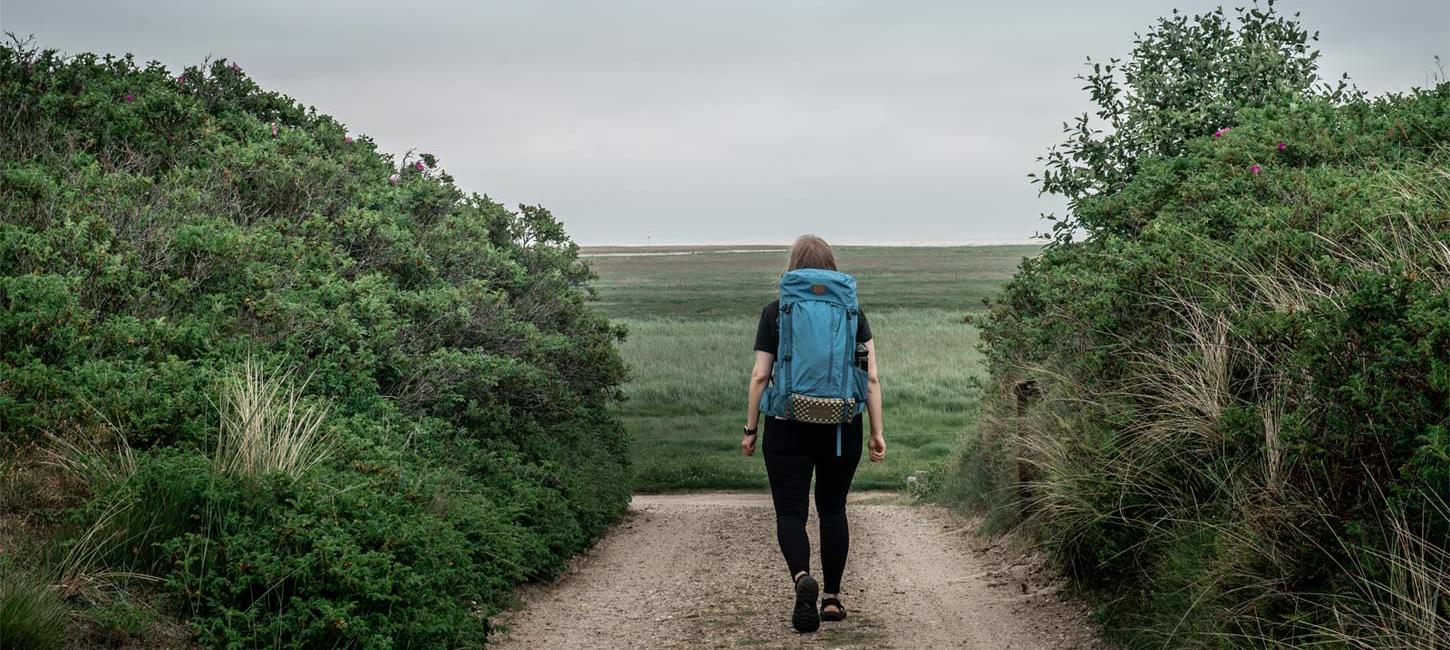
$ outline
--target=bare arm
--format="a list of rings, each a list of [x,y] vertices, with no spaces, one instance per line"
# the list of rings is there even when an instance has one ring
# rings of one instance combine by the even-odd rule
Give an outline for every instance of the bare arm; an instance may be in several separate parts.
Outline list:
[[[759,426],[759,408],[762,395],[770,381],[774,359],[774,354],[768,352],[756,351],[755,360],[750,379],[746,420],[746,428],[755,429]],[[743,454],[747,456],[752,455],[755,448],[755,442],[759,438],[755,435],[745,435],[741,445]]]
[[[759,406],[763,393],[771,378],[774,359],[774,354],[768,352],[756,351],[754,366],[751,373],[746,421],[746,426],[753,429],[758,426]]]
[[[884,437],[884,423],[882,417],[882,402],[878,370],[877,358],[873,340],[866,342],[868,365],[868,385],[867,408],[870,424],[870,438],[868,446],[871,461],[878,461],[884,459],[886,448]]]

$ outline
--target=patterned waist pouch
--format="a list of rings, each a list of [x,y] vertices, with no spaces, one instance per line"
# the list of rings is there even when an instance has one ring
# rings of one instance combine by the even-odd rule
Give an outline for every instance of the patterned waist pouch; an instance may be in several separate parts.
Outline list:
[[[796,394],[791,394],[789,402],[789,419],[803,422],[821,424],[837,424],[851,421],[856,415],[857,400],[846,398],[827,398]]]

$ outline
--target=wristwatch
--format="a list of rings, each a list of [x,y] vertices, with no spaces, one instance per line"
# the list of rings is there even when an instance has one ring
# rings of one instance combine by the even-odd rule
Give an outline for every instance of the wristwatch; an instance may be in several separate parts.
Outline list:
[[[758,434],[758,426],[755,428],[748,427],[744,427],[744,435],[748,436],[752,436]]]

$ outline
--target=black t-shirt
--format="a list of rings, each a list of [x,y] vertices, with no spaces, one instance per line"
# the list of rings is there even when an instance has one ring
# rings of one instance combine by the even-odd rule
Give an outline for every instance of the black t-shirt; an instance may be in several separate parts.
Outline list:
[[[763,310],[759,321],[754,349],[772,354],[777,354],[779,331],[778,323],[779,315],[779,301],[776,300],[767,305]],[[858,312],[858,318],[857,343],[864,343],[872,340],[872,333],[863,310]]]

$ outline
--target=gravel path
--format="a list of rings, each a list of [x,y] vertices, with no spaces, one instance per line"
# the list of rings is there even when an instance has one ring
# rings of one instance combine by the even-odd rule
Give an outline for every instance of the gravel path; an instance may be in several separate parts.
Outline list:
[[[853,546],[842,589],[849,616],[845,622],[825,623],[817,634],[795,634],[788,621],[793,595],[785,566],[775,542],[773,513],[767,494],[716,492],[635,496],[628,517],[555,583],[528,588],[521,595],[523,607],[496,621],[510,628],[494,640],[503,648],[959,648],[1002,650],[1103,648],[1086,619],[1085,607],[1058,596],[1059,586],[1035,555],[1012,550],[974,534],[971,522],[937,506],[909,505],[890,493],[854,495],[848,508]]]

